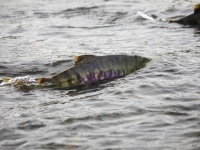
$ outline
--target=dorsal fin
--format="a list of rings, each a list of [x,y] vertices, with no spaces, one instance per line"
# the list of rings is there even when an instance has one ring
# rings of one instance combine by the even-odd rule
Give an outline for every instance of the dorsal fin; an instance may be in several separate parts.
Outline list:
[[[200,4],[197,4],[193,6],[194,8],[194,14],[197,13],[199,13],[200,11]]]
[[[91,59],[95,57],[95,55],[82,55],[78,56],[75,56],[74,59],[75,64],[83,62]]]

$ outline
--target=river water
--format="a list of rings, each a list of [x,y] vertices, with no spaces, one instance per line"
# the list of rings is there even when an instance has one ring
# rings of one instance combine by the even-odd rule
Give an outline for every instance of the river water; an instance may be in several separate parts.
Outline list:
[[[200,49],[200,31],[196,28],[184,27],[177,24],[169,24],[163,21],[171,18],[176,19],[187,15],[193,12],[192,6],[199,2],[194,0],[189,1],[183,0],[78,0],[18,0],[1,0],[0,8],[0,78],[7,77],[11,78],[28,76],[29,78],[48,77],[73,65],[73,56],[84,54],[102,55],[117,54],[139,55],[153,59],[149,64],[144,68],[123,78],[117,79],[110,82],[83,89],[59,90],[46,89],[40,90],[22,91],[12,86],[0,85],[0,150],[35,150],[61,149],[66,150],[82,150],[86,149],[95,150],[118,150],[122,149],[135,150],[200,150],[200,144]],[[155,19],[145,19],[139,15],[138,11]]]

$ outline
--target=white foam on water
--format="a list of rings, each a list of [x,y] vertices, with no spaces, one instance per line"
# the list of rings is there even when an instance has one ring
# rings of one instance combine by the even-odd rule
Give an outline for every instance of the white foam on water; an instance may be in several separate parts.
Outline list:
[[[151,17],[146,14],[143,13],[139,11],[138,10],[137,15],[140,16],[145,19],[153,21],[157,21],[155,19]]]
[[[30,83],[36,83],[36,78],[35,77],[25,76],[23,77],[16,77],[12,79],[10,79],[6,82],[2,82],[0,85],[22,85]]]

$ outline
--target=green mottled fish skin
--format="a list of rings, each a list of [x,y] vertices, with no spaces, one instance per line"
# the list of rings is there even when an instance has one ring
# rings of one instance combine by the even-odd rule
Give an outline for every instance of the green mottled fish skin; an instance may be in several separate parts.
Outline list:
[[[143,57],[138,56],[118,55],[109,55],[107,56],[94,56],[89,58],[91,59],[86,59],[76,64],[71,68],[60,73],[50,78],[46,78],[45,81],[48,82],[53,83],[56,87],[65,88],[69,88],[82,85],[89,85],[93,83],[98,82],[103,80],[112,79],[124,76],[133,72],[143,67],[146,63],[150,61],[150,59]]]

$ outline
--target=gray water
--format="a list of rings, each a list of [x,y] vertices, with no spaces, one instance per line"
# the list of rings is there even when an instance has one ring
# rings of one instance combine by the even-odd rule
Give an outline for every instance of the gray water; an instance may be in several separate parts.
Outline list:
[[[40,90],[23,91],[11,86],[0,85],[0,150],[47,150],[51,149],[74,150],[83,150],[87,149],[94,150],[119,150],[123,149],[132,150],[200,150],[200,59],[200,33],[197,28],[184,27],[177,24],[169,24],[163,20],[180,18],[193,12],[192,6],[200,1],[172,0],[101,0],[26,0],[1,0],[0,5],[0,78],[7,77],[11,78],[29,76],[30,78],[49,77],[73,65],[73,56],[84,54],[102,55],[117,54],[139,55],[153,59],[146,67],[125,77],[92,87],[83,89],[59,90],[46,89]],[[157,20],[155,21],[145,19],[136,14],[139,11]]]

